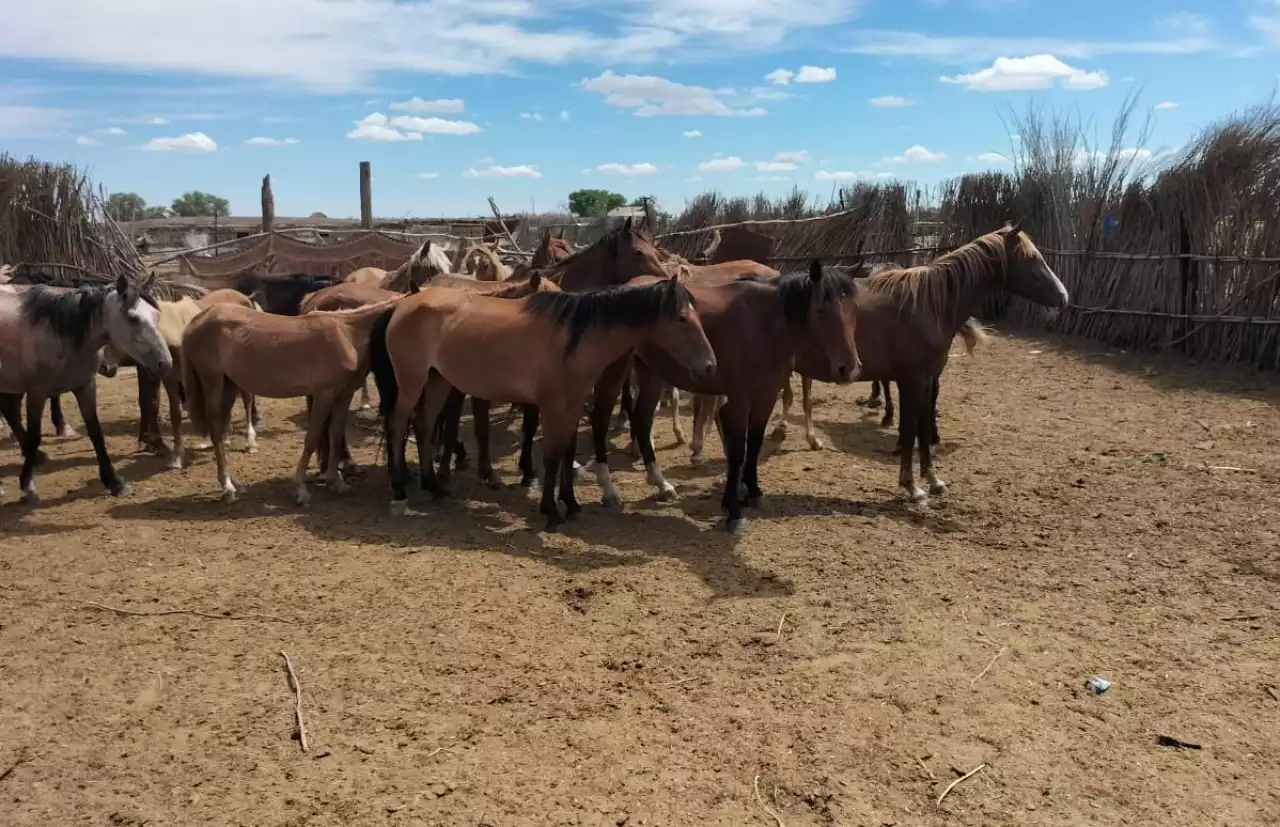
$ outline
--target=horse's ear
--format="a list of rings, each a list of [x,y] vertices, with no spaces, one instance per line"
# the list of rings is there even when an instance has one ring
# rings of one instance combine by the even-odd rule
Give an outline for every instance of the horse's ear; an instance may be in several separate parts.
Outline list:
[[[534,271],[529,278],[529,285],[535,292],[540,288],[542,279],[540,272]]]
[[[420,288],[417,282],[411,279],[409,282],[408,290],[409,294],[416,294],[420,292]]]
[[[817,282],[823,278],[823,267],[820,259],[815,258],[810,262],[809,274],[812,281]]]
[[[559,231],[558,236],[561,240],[565,238],[565,228],[562,226]]]
[[[625,221],[623,227],[624,232],[631,232],[633,228],[633,221],[631,216],[628,216]]]
[[[122,274],[117,278],[115,286],[116,291],[123,297],[128,291],[130,285],[128,280],[125,275]]]

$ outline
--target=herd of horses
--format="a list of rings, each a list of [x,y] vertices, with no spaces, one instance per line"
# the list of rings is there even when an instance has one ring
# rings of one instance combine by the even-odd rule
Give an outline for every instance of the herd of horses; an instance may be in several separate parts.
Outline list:
[[[693,462],[700,461],[706,424],[714,420],[725,448],[727,471],[721,502],[729,532],[747,528],[743,508],[760,502],[759,458],[771,412],[782,395],[784,431],[791,403],[790,375],[801,374],[806,435],[812,448],[821,446],[812,425],[811,382],[871,381],[893,416],[889,382],[898,384],[899,484],[912,502],[948,491],[933,465],[939,380],[957,334],[971,351],[985,336],[973,317],[989,292],[1002,289],[1049,308],[1066,306],[1068,293],[1027,234],[1008,224],[924,265],[825,266],[817,259],[798,272],[781,273],[753,260],[699,266],[660,248],[646,232],[629,221],[581,251],[547,232],[530,262],[508,268],[490,248],[469,250],[473,275],[455,275],[456,262],[429,241],[394,272],[364,267],[342,280],[307,275],[245,274],[230,288],[166,302],[122,278],[112,285],[54,287],[39,283],[0,284],[0,409],[22,447],[21,499],[38,502],[33,473],[42,460],[41,425],[46,401],[74,393],[98,462],[100,479],[114,495],[128,489],[111,464],[96,411],[96,378],[129,363],[137,366],[141,445],[184,466],[183,419],[211,444],[223,499],[235,500],[240,486],[229,464],[230,429],[236,402],[244,404],[246,449],[256,450],[257,397],[307,399],[307,430],[292,482],[299,505],[311,500],[305,477],[314,454],[330,492],[343,493],[356,466],[347,446],[347,419],[353,398],[373,375],[383,422],[393,514],[411,513],[405,444],[411,427],[417,444],[421,487],[435,498],[447,496],[452,460],[465,456],[458,425],[466,398],[471,398],[479,478],[499,488],[490,453],[490,405],[509,402],[523,411],[520,465],[523,485],[542,484],[540,509],[551,532],[582,511],[575,494],[577,432],[584,413],[589,417],[596,477],[606,506],[621,503],[608,466],[609,428],[619,401],[649,481],[666,501],[676,496],[658,464],[650,435],[657,408],[669,393],[679,442],[679,390],[694,394]],[[165,445],[159,417],[161,387],[167,392],[173,447]],[[542,429],[540,474],[532,456],[538,426]],[[915,482],[913,457],[916,451],[927,492]],[[66,427],[55,407],[55,428]]]

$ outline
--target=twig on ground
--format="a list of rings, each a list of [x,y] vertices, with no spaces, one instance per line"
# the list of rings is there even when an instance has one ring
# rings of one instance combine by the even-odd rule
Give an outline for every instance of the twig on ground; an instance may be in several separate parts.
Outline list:
[[[304,752],[308,750],[308,740],[303,715],[300,684],[289,656],[285,651],[281,650],[280,654],[284,660],[286,665],[289,687],[294,692],[295,700],[295,716],[297,733],[301,747]]]
[[[1256,474],[1259,472],[1255,469],[1232,466],[1206,466],[1207,470],[1212,471],[1222,471],[1237,472],[1249,474]]]
[[[151,611],[139,611],[120,608],[87,601],[75,601],[81,606],[126,616],[148,617],[178,615],[188,615],[217,620],[248,621],[262,621],[292,624],[292,621],[272,616],[258,615],[222,615],[187,609],[170,609]]]
[[[7,768],[0,772],[0,781],[4,781],[22,764],[27,760],[27,755],[25,749],[19,753],[17,758]]]
[[[1008,647],[1004,646],[994,655],[983,670],[971,680],[971,688],[983,677],[989,672],[999,658],[1004,654]]]
[[[1237,615],[1218,618],[1221,622],[1246,621],[1250,621],[1262,619],[1265,616],[1261,614],[1246,614],[1242,615]]]
[[[787,617],[787,612],[783,612],[778,625],[777,629],[776,638],[776,642],[780,643],[782,636],[783,626]]]
[[[928,768],[923,759],[917,756],[915,759],[928,776],[931,781],[936,781],[937,779],[934,773]]]
[[[756,799],[759,805],[776,823],[777,827],[786,827],[779,814],[773,809],[766,804],[760,792],[759,785],[760,776],[756,775],[753,782],[753,786]]]
[[[692,676],[675,681],[658,685],[658,688],[670,688],[682,685],[702,678],[704,676]]]
[[[1280,701],[1280,692],[1277,692],[1276,688],[1272,686],[1264,686],[1264,690],[1276,701]]]
[[[940,807],[944,800],[952,791],[956,787],[960,784],[978,774],[988,766],[984,762],[970,771],[952,781],[943,791],[938,798],[936,802],[936,806]]]

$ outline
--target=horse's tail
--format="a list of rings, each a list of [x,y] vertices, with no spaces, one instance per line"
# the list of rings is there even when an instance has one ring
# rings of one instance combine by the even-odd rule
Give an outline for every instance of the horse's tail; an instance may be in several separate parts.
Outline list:
[[[971,356],[978,345],[990,342],[990,337],[983,325],[973,318],[969,318],[961,327],[959,333],[964,340],[967,354]]]
[[[200,436],[209,436],[210,430],[207,413],[207,393],[201,382],[199,374],[189,354],[183,353],[181,358],[182,372],[182,381],[180,387],[186,399],[187,413],[193,430]]]
[[[388,424],[396,404],[398,385],[387,345],[387,330],[395,309],[392,305],[377,317],[371,330],[370,345],[370,366],[379,394],[379,411],[384,420],[384,429]]]

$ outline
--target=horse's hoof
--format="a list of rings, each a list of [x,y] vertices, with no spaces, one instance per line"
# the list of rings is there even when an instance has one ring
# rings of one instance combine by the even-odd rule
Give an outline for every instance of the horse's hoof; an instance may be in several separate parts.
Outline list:
[[[743,498],[743,504],[746,506],[759,509],[767,507],[767,498],[762,494]]]
[[[675,488],[669,485],[667,487],[662,489],[658,495],[658,501],[665,503],[672,503],[678,501],[679,496]]]
[[[360,411],[366,411],[371,410],[371,405],[367,403],[362,403],[359,408]]]
[[[733,520],[726,520],[726,530],[732,535],[739,536],[745,534],[748,529],[749,521],[744,517]]]
[[[585,481],[587,478],[587,473],[585,468],[579,465],[575,464],[574,470],[573,472],[575,481]]]
[[[482,481],[486,489],[493,491],[503,490],[505,487],[501,479],[495,476],[489,476]]]
[[[613,510],[619,510],[622,506],[622,502],[619,496],[615,494],[607,494],[602,496],[601,505],[606,508]]]
[[[682,432],[674,432],[675,443],[677,446],[681,446],[687,444],[687,440],[686,435]]]
[[[121,480],[116,480],[107,486],[113,497],[118,497],[131,495],[134,489],[132,485],[128,484]]]
[[[788,427],[783,424],[779,424],[773,431],[770,436],[771,439],[781,441],[779,440],[784,440],[788,433]]]
[[[260,451],[256,444],[247,444],[245,451],[248,454],[256,454]]]
[[[330,491],[336,494],[345,494],[351,491],[351,486],[340,478],[328,482],[327,485]]]
[[[564,520],[553,520],[549,519],[544,529],[544,533],[553,534],[560,533],[564,525]]]
[[[78,433],[69,426],[65,426],[56,432],[56,437],[66,439],[77,437]]]
[[[935,479],[930,483],[929,490],[930,495],[937,496],[946,496],[949,492],[949,488],[941,479]]]
[[[880,423],[880,427],[887,428],[892,427],[894,423],[894,420],[892,416],[886,416],[882,418]]]
[[[528,489],[532,488],[537,482],[537,477],[532,475],[522,477],[519,486]]]
[[[920,503],[926,501],[928,497],[924,490],[916,486],[914,486],[908,489],[908,497],[910,502],[915,503]]]
[[[237,499],[237,491],[233,488],[230,489],[226,490],[225,489],[222,495],[222,502],[227,503],[234,503]]]
[[[825,445],[821,438],[815,435],[808,438],[808,443],[811,451],[821,451],[825,450]]]
[[[301,488],[295,492],[295,504],[300,507],[305,507],[309,505],[311,501],[311,494],[306,488]]]
[[[390,512],[392,516],[407,516],[409,509],[407,500],[392,500],[390,503]]]
[[[41,501],[39,495],[34,486],[30,486],[23,490],[20,498],[21,502],[31,506],[39,505]]]
[[[704,458],[700,452],[693,452],[690,456],[690,461],[691,465],[695,466],[699,466],[704,462]]]
[[[183,470],[183,463],[181,455],[173,455],[170,459],[166,466],[167,470],[178,471]]]

